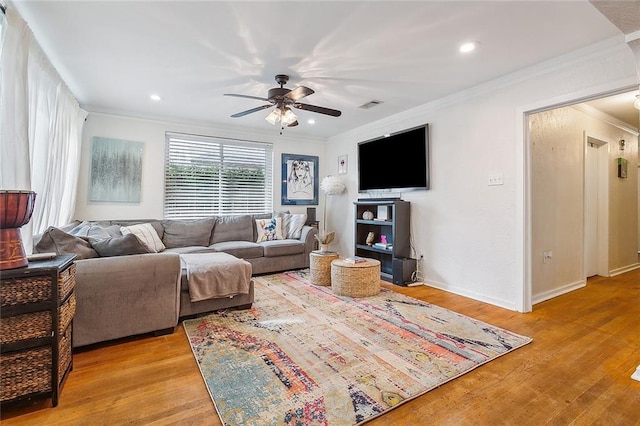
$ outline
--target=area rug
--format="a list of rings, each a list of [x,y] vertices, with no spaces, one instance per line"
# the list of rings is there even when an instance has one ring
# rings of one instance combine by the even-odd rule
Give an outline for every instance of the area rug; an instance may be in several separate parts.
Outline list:
[[[360,299],[336,296],[329,287],[314,286],[308,281],[308,270],[255,277],[255,302],[251,310],[220,312],[183,322],[194,354],[221,421],[226,425],[354,425],[368,421],[477,367],[528,343],[531,339],[439,307],[384,289],[379,295]]]

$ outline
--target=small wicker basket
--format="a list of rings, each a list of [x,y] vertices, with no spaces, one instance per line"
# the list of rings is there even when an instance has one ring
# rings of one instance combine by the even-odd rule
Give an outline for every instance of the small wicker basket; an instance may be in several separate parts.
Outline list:
[[[310,253],[310,279],[311,283],[321,286],[331,286],[331,265],[332,261],[339,258],[339,254],[335,252],[328,252],[314,251]]]
[[[331,266],[331,281],[332,289],[337,295],[352,297],[366,297],[375,295],[380,292],[380,261],[373,259],[366,259],[362,262],[352,263],[340,259],[332,261]]]

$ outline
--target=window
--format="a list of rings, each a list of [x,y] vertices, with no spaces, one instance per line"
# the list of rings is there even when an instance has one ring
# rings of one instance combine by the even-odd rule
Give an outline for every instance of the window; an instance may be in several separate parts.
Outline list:
[[[166,132],[164,215],[168,219],[190,219],[216,215],[249,214],[272,212],[272,144],[172,133]]]

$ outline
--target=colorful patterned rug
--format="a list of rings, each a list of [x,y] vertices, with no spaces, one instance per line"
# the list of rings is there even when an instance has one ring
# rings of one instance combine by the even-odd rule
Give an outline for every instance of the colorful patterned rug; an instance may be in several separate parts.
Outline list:
[[[436,306],[384,289],[378,296],[356,299],[334,295],[330,287],[313,286],[308,279],[308,270],[255,277],[255,302],[251,310],[222,312],[183,322],[197,362],[223,424],[228,425],[352,425],[367,421],[477,367],[528,343],[530,339]]]

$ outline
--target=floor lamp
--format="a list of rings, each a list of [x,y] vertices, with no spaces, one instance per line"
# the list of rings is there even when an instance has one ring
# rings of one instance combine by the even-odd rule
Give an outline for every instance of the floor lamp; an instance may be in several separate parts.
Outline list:
[[[323,227],[322,231],[319,231],[316,237],[320,245],[320,252],[329,252],[329,244],[335,239],[335,231],[327,232],[327,205],[329,198],[329,196],[341,194],[346,188],[339,178],[329,175],[322,180],[320,186],[321,190],[325,193],[325,198],[323,218]]]

